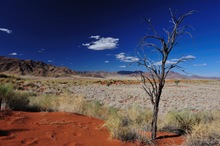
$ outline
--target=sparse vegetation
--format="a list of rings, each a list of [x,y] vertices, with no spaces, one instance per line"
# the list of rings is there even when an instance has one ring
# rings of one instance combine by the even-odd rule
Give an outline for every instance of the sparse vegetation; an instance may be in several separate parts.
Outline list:
[[[178,86],[180,82],[180,80],[175,80],[174,82],[177,87],[178,87]]]

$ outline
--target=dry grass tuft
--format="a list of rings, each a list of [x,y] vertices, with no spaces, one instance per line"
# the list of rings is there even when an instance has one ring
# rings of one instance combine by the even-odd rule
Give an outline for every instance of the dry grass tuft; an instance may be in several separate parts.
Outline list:
[[[191,134],[190,134],[186,136],[186,140],[185,145],[190,146],[209,146],[220,145],[220,128],[219,121],[214,121],[216,122],[207,123],[205,124],[203,123],[196,125],[193,126]]]
[[[55,104],[56,110],[65,112],[69,112],[81,114],[84,114],[86,109],[86,102],[85,98],[81,95],[78,95],[70,96],[66,94],[61,96],[57,99]]]
[[[164,125],[163,127],[169,126],[174,128],[172,129],[179,129],[183,131],[182,133],[191,133],[192,127],[201,123],[208,123],[213,121],[213,117],[211,113],[209,112],[204,112],[196,111],[196,112],[186,109],[187,110],[177,111],[172,111],[167,114],[164,121],[165,121],[163,125]]]
[[[147,110],[145,111],[138,106],[136,105],[125,111],[118,111],[114,113],[110,114],[104,125],[110,132],[111,139],[112,138],[114,138],[119,139],[123,141],[133,141],[137,140],[141,142],[142,143],[146,144],[150,142],[150,140],[147,136],[143,134],[144,132],[149,130],[150,124],[149,122],[151,118],[151,114],[152,113]]]

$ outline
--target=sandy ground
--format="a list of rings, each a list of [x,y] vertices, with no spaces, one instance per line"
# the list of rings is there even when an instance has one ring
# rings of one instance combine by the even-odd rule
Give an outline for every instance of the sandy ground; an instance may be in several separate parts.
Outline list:
[[[56,112],[33,112],[35,113],[27,112],[12,112],[9,116],[9,113],[7,116],[1,115],[0,124],[0,146],[23,146],[27,145],[46,146],[52,145],[55,146],[136,146],[140,144],[136,143],[125,143],[118,140],[109,139],[109,133],[103,126],[104,122],[98,119],[88,117],[80,115],[68,113]],[[183,144],[184,138],[182,137],[176,136],[170,133],[159,133],[158,135],[159,139],[154,142],[157,146],[178,145]]]

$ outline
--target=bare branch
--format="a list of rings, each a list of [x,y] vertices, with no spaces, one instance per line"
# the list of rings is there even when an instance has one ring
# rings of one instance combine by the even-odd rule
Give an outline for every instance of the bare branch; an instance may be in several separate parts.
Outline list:
[[[144,20],[149,24],[150,28],[150,30],[155,34],[153,35],[157,36],[157,33],[151,22],[151,18],[147,19],[144,17]]]
[[[185,62],[189,60],[192,60],[194,58],[185,58],[183,57],[181,58],[175,63],[165,68],[166,72],[165,77],[167,76],[171,69],[175,68],[180,69],[183,67],[178,66],[180,63]],[[185,72],[185,71],[184,70],[184,72]]]

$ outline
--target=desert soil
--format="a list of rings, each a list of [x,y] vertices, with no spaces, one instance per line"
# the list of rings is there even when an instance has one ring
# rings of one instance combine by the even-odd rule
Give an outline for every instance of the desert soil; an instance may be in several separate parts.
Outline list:
[[[13,112],[6,115],[1,115],[0,123],[1,127],[0,132],[0,146],[22,146],[26,145],[47,146],[51,145],[56,146],[135,146],[140,145],[136,142],[134,143],[127,143],[112,139],[109,138],[109,133],[103,126],[104,122],[101,120],[76,114],[59,112]],[[161,146],[174,145],[181,145],[185,139],[182,137],[178,137],[173,134],[169,133],[159,133],[159,139],[155,141],[155,145]]]
[[[167,83],[164,89],[161,97],[160,108],[160,113],[167,113],[168,111],[175,110],[191,109],[192,110],[220,110],[220,91],[219,89],[220,85],[220,81],[213,80],[211,81],[195,81],[197,80],[189,82],[180,82],[178,87],[172,82],[167,81]],[[96,84],[95,85],[77,86],[71,86],[66,88],[72,93],[84,95],[88,100],[97,100],[104,104],[118,108],[128,108],[132,105],[138,105],[144,108],[152,108],[149,98],[142,88],[142,84],[122,85],[113,85],[107,86]]]

